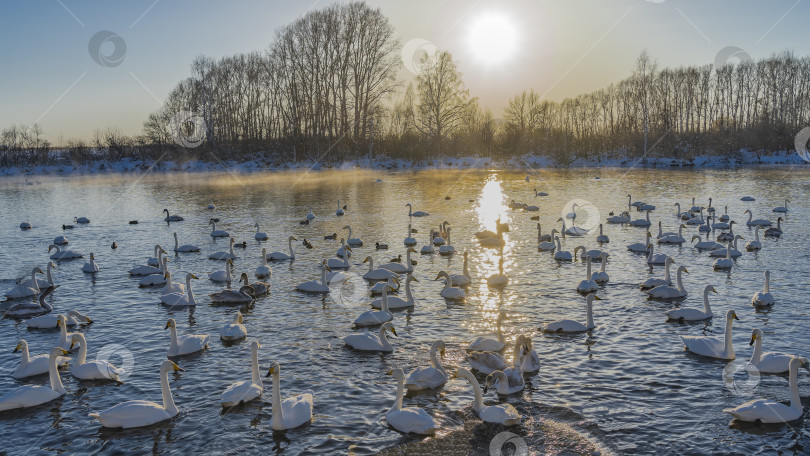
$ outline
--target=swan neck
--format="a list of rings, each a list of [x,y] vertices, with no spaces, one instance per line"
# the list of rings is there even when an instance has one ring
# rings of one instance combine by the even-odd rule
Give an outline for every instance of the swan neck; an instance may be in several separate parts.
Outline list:
[[[29,351],[27,344],[25,344],[22,350],[22,353],[21,364],[24,365],[28,364],[30,362],[30,358]]]
[[[406,300],[411,307],[414,303],[414,298],[411,291],[410,284],[411,280],[406,279],[405,288],[406,296]]]
[[[292,245],[292,239],[288,239],[288,247],[290,252],[290,256],[293,257],[294,257],[294,255]]]
[[[727,357],[733,357],[734,355],[732,340],[733,317],[729,316],[727,318],[727,322],[724,336],[725,350]]]
[[[591,259],[589,255],[587,258],[586,264],[587,262],[586,270],[586,274],[587,280],[591,281],[592,275],[592,268]]]
[[[401,409],[404,392],[404,377],[398,377],[397,382],[397,391],[395,400],[392,406],[390,411],[397,411]]]
[[[679,269],[677,273],[677,279],[676,277],[677,283],[677,288],[681,294],[686,292],[682,281],[682,270]]]
[[[381,309],[383,312],[390,313],[390,311],[388,301],[388,293],[387,288],[384,287],[382,294],[381,303]]]
[[[171,341],[170,344],[170,350],[173,351],[177,349],[178,345],[177,337],[177,333],[175,325],[171,325],[170,328]]]
[[[32,284],[31,288],[35,289],[37,292],[38,293],[40,292],[40,288],[39,288],[37,279],[36,278],[36,270],[33,270],[31,275],[32,279],[31,278]]]
[[[467,378],[473,388],[474,393],[474,397],[473,410],[477,412],[481,411],[484,407],[483,400],[483,396],[481,388],[477,380],[470,374]]]
[[[430,353],[431,361],[433,367],[440,371],[443,375],[447,375],[445,370],[441,364],[440,360],[438,359],[436,350],[432,348]]]
[[[174,233],[175,249],[176,250],[178,249],[179,245],[178,238],[176,233]]]
[[[594,321],[593,318],[593,311],[592,300],[588,299],[586,303],[586,325],[588,329],[595,327]]]
[[[46,270],[46,274],[49,285],[53,287],[54,283],[52,275],[52,267],[50,261],[49,263]]]
[[[81,365],[85,363],[86,361],[87,349],[87,345],[86,340],[83,336],[79,338],[80,345],[77,363],[77,365]]]
[[[186,285],[188,300],[190,305],[196,305],[196,302],[193,294],[191,282],[191,277],[187,277],[186,280]]]
[[[470,278],[470,276],[468,266],[468,259],[465,255],[463,266],[463,274],[465,277]]]
[[[272,378],[273,391],[272,396],[272,428],[278,430],[284,429],[280,393],[280,372],[274,371]]]
[[[789,384],[791,397],[790,406],[793,410],[802,411],[803,407],[801,403],[799,391],[798,386],[798,365],[794,364],[792,369],[790,369],[789,378]]]
[[[762,346],[762,336],[757,337],[755,342],[754,349],[750,362],[751,364],[755,365],[759,364],[761,358]]]
[[[764,293],[770,293],[769,288],[769,274],[766,274],[765,276],[764,289]]]
[[[166,411],[173,415],[179,411],[173,399],[169,384],[168,375],[169,374],[168,370],[161,370],[160,376],[163,407]]]
[[[63,386],[58,370],[57,361],[58,355],[52,352],[49,358],[49,378],[51,389],[60,394],[65,394],[66,392]]]
[[[252,350],[251,357],[251,361],[252,383],[259,386],[261,389],[262,385],[262,381],[261,376],[259,369],[258,356],[258,349],[254,349],[256,350]]]
[[[382,347],[387,351],[391,351],[392,347],[389,342],[386,335],[385,326],[384,326],[379,329],[379,336]]]
[[[707,290],[704,290],[703,300],[704,308],[704,313],[708,315],[709,314],[711,314],[711,309],[709,301],[709,295],[710,289],[705,289]]]

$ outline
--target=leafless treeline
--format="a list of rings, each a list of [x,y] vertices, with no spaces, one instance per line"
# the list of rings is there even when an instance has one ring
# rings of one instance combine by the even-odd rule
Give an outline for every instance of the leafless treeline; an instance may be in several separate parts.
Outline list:
[[[99,150],[105,150],[109,160],[128,156],[180,159],[205,156],[210,151],[223,158],[258,151],[270,151],[283,161],[309,159],[336,161],[382,154],[397,158],[417,159],[474,154],[502,158],[533,152],[554,157],[564,164],[578,157],[620,153],[633,157],[670,156],[687,158],[697,154],[730,154],[742,148],[768,151],[792,148],[794,134],[810,123],[810,58],[784,53],[757,61],[745,61],[716,68],[712,65],[659,69],[646,52],[641,54],[630,77],[598,91],[553,103],[531,89],[511,98],[500,123],[470,95],[451,55],[446,51],[423,57],[415,81],[405,84],[400,78],[400,44],[387,17],[361,1],[314,10],[278,31],[275,40],[266,51],[235,55],[217,60],[202,56],[192,62],[190,75],[171,91],[162,107],[145,121],[142,136],[130,139],[113,130],[98,132],[90,145],[77,141],[68,144],[71,161],[97,160]],[[0,165],[19,164],[21,158],[50,157],[36,152],[50,149],[39,128],[14,127],[0,133]],[[190,113],[203,119],[205,143],[197,149],[181,148],[173,135],[173,121],[179,113]]]

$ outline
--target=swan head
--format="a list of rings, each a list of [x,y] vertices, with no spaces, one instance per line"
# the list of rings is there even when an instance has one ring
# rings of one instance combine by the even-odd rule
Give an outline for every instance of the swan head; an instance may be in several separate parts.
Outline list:
[[[691,243],[691,241],[695,241],[696,239],[700,242],[701,239],[700,236],[696,235],[693,235],[690,241]]]
[[[347,225],[342,228],[343,229],[350,229],[350,227],[351,226]]]
[[[685,266],[681,266],[678,268],[678,272],[689,273]]]
[[[450,278],[449,274],[445,271],[440,271],[437,275],[437,277],[433,280],[438,280],[443,277],[445,277],[449,282]]]
[[[93,321],[88,317],[74,310],[71,310],[66,313],[80,321],[82,321],[88,324],[93,323]]]
[[[363,261],[363,263],[366,263],[370,261],[373,261],[373,258],[371,256],[367,256]]]
[[[752,330],[752,336],[749,344],[750,346],[754,345],[755,342],[757,338],[762,338],[762,333],[761,329],[757,328],[756,328]]]
[[[394,327],[392,323],[390,322],[386,322],[386,323],[382,325],[380,329],[381,331],[390,330],[392,334],[396,337],[398,337],[398,336]]]
[[[729,310],[727,313],[727,321],[736,320],[740,320],[734,310]]]
[[[744,212],[744,214],[747,213],[751,214],[751,213],[750,209],[746,209]]]
[[[431,352],[439,352],[441,358],[444,359],[445,355],[445,342],[442,340],[438,340],[434,341],[431,347]]]
[[[33,267],[32,273],[37,274],[43,274],[44,272],[39,267],[35,267],[34,269]],[[91,257],[92,259],[92,255],[91,253]]]
[[[498,370],[489,374],[486,378],[485,385],[482,391],[486,394],[489,388],[495,381],[499,381],[504,384],[505,384],[509,381],[503,371]]]
[[[174,319],[169,319],[166,324],[164,328],[165,331],[165,329],[174,328],[176,329],[176,323]]]
[[[161,373],[166,372],[166,373],[171,372],[185,372],[184,369],[180,368],[177,364],[170,360],[165,360],[161,365],[161,370],[160,368]]]
[[[272,375],[278,375],[280,372],[280,365],[276,362],[272,362],[269,369],[267,374],[266,377],[270,377]]]
[[[558,218],[557,222],[560,222],[564,220],[562,218]]]
[[[62,356],[69,355],[68,351],[62,348],[58,347],[55,347],[51,349],[50,353],[50,357]]]
[[[234,316],[233,323],[235,324],[239,324],[243,323],[243,315],[238,310]],[[257,344],[258,346],[258,342],[254,340],[251,344],[251,349],[253,346],[253,344]]]
[[[594,293],[590,293],[586,298],[586,302],[591,302],[594,300],[602,300],[602,298],[601,298]]]
[[[470,371],[465,368],[464,368],[459,367],[456,371],[454,371],[450,378],[453,379],[460,377],[463,377],[469,380],[472,376],[473,380],[475,378]]]
[[[198,277],[192,273],[188,273],[186,277],[187,280],[196,279],[194,280],[198,279]]]
[[[408,252],[415,253],[416,253],[416,251],[413,247],[409,247],[408,250]]]
[[[86,341],[85,337],[80,333],[73,333],[71,337],[71,343],[69,349],[70,350],[71,350],[77,345],[83,345],[87,342]]]
[[[57,316],[57,327],[61,328],[66,326],[66,319],[64,315],[61,314]]]
[[[28,346],[27,342],[24,340],[20,340],[17,345],[13,351],[14,354],[23,350],[27,350]]]
[[[708,293],[710,292],[714,293],[718,293],[715,288],[711,285],[707,285],[704,289],[704,293]]]

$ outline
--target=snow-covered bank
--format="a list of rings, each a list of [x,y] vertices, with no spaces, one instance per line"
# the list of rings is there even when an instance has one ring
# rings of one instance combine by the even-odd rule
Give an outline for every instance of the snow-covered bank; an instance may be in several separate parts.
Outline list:
[[[782,151],[771,154],[761,154],[744,150],[731,155],[719,156],[698,156],[692,160],[669,158],[633,158],[627,157],[611,158],[599,157],[591,159],[578,159],[566,165],[561,164],[551,157],[529,154],[499,162],[488,157],[464,157],[414,161],[387,158],[383,156],[335,163],[322,163],[313,161],[279,162],[269,154],[255,154],[255,158],[248,161],[222,161],[210,162],[198,160],[179,163],[168,161],[158,162],[127,158],[113,162],[101,160],[81,165],[64,164],[44,166],[25,166],[0,168],[0,176],[23,176],[89,174],[136,174],[148,171],[156,173],[189,172],[193,173],[222,172],[248,173],[255,172],[285,170],[360,169],[395,170],[413,170],[438,168],[455,169],[503,169],[507,170],[551,168],[670,168],[674,169],[691,168],[728,168],[748,166],[787,165],[810,165],[794,151]]]

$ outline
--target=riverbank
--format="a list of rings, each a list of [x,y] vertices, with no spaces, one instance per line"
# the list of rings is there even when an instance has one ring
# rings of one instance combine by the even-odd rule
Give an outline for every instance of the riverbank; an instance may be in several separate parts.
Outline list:
[[[0,168],[0,176],[80,175],[87,174],[136,174],[148,171],[158,173],[187,172],[193,173],[226,172],[245,173],[284,170],[367,169],[377,170],[462,169],[504,169],[509,170],[555,168],[668,168],[676,169],[719,168],[790,165],[810,165],[794,151],[781,151],[770,154],[762,154],[744,150],[731,155],[717,156],[702,155],[692,159],[664,158],[598,157],[591,159],[578,159],[568,164],[562,164],[548,156],[529,154],[501,161],[476,156],[413,161],[383,157],[330,163],[312,161],[280,162],[270,155],[256,154],[256,158],[245,161],[230,160],[224,161],[211,161],[195,160],[182,163],[170,161],[157,161],[126,158],[118,161],[101,160],[83,164],[72,164],[66,160],[63,164],[40,166],[17,166]]]

